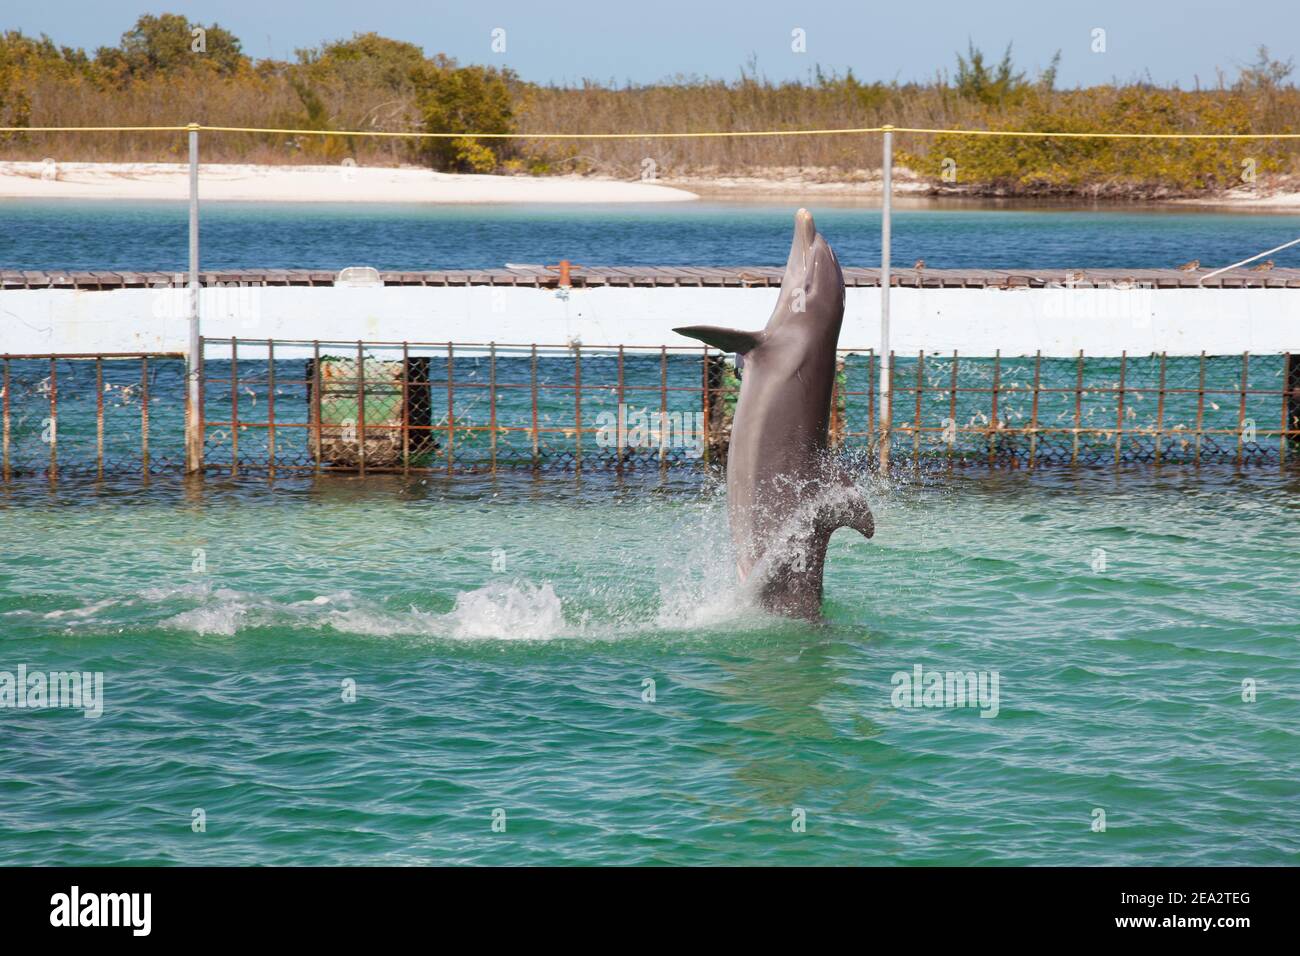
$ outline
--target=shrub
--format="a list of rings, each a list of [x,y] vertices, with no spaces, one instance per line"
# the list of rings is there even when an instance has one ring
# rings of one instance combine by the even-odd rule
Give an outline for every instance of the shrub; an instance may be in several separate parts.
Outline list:
[[[511,85],[516,79],[512,71],[480,66],[457,67],[453,65],[430,63],[421,70],[417,82],[417,100],[426,131],[438,133],[472,132],[509,133],[515,130]],[[508,141],[490,141],[483,143],[472,137],[459,137],[452,139],[442,138],[425,141],[424,151],[438,169],[490,173],[510,151]]]
[[[1188,193],[1240,184],[1245,161],[1252,160],[1256,172],[1277,171],[1285,166],[1281,147],[1274,141],[1124,139],[1120,138],[1018,138],[941,134],[934,137],[927,152],[899,152],[901,162],[941,183],[946,160],[955,162],[958,184],[973,184],[1003,192],[1036,194],[1090,191],[1103,194],[1150,193]],[[1017,107],[985,114],[986,128],[994,130],[1141,133],[1247,133],[1252,131],[1250,98],[1232,92],[1198,93],[1130,86],[1119,88],[1102,87],[1064,93],[1029,92]]]

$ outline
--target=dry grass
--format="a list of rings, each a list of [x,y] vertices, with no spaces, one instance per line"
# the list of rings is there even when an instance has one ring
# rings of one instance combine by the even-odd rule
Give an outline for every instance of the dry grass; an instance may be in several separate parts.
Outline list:
[[[567,88],[539,86],[510,78],[510,128],[540,137],[512,143],[488,141],[487,163],[506,173],[581,172],[633,180],[652,168],[658,177],[758,175],[773,168],[815,170],[817,178],[856,181],[878,168],[879,141],[855,135],[723,139],[547,141],[540,133],[746,131],[880,126],[1081,130],[1270,132],[1300,130],[1300,89],[1283,83],[1288,73],[1262,55],[1262,65],[1233,84],[1206,91],[1159,90],[1140,84],[1054,92],[1049,81],[1005,77],[994,87],[940,78],[929,84],[868,84],[849,76],[820,76],[807,83],[775,83],[745,73],[737,81],[703,80],[614,88],[592,83]],[[203,64],[123,78],[90,58],[76,58],[10,33],[0,39],[0,125],[211,125],[327,129],[416,130],[428,117],[418,86],[418,70],[404,75],[394,64],[419,49],[374,37],[375,60],[341,67],[328,58],[296,64],[243,61],[231,72]],[[1243,156],[1257,156],[1260,175],[1296,173],[1299,144],[1213,145],[1003,140],[901,134],[895,138],[899,159],[930,179],[936,188],[978,192],[1183,195],[1211,193],[1231,186]],[[210,133],[203,136],[203,161],[265,163],[337,162],[348,156],[363,164],[429,163],[431,154],[414,140]],[[186,141],[181,133],[0,134],[0,159],[80,161],[183,161]],[[960,182],[946,185],[939,176],[944,158],[956,159]],[[423,63],[441,70],[451,61],[436,57]]]

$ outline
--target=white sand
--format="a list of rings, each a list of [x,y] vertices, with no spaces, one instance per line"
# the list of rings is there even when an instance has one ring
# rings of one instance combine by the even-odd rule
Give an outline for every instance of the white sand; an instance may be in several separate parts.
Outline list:
[[[1193,205],[1220,206],[1261,209],[1274,209],[1289,211],[1300,208],[1300,192],[1280,190],[1272,193],[1260,194],[1231,191],[1218,197],[1180,199],[1175,202]]]
[[[540,177],[446,174],[425,169],[346,166],[271,166],[220,164],[200,165],[200,199],[209,200],[279,202],[415,202],[449,204],[472,203],[604,203],[689,201],[698,198],[694,193],[661,185],[569,176]],[[0,162],[0,198],[186,199],[188,195],[188,166],[184,164],[122,163],[72,163]]]
[[[883,180],[879,168],[866,168],[847,174],[844,170],[809,167],[773,167],[756,167],[741,173],[706,170],[690,174],[663,177],[666,183],[693,191],[707,198],[747,201],[777,201],[811,197],[830,201],[867,199],[878,200],[883,194]],[[905,167],[896,165],[893,172],[892,184],[895,197],[926,194],[931,185]]]

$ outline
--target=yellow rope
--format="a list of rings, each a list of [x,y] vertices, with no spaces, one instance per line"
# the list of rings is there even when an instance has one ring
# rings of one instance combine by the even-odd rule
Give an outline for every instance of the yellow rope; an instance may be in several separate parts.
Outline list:
[[[1242,139],[1300,139],[1300,133],[1141,133],[1101,132],[1025,131],[947,129],[883,127],[894,132],[983,136],[1057,138],[1104,138],[1127,139],[1186,139],[1209,140]]]
[[[66,127],[0,127],[0,132],[117,132],[186,131],[189,126],[135,126],[105,127],[82,127],[68,126]]]
[[[304,136],[330,136],[431,139],[467,138],[480,139],[598,140],[720,138],[799,136],[856,135],[888,132],[928,134],[1037,138],[1222,140],[1300,139],[1300,133],[1194,133],[1086,132],[918,128],[886,126],[857,128],[732,131],[603,133],[536,133],[384,131],[349,130],[323,130],[189,125],[175,126],[0,127],[2,133],[117,132],[178,132],[195,131],[253,133]]]
[[[205,127],[200,129],[222,132],[243,132],[297,135],[371,136],[405,138],[468,138],[491,139],[586,139],[591,140],[665,138],[709,138],[834,135],[839,134],[862,134],[879,132],[882,128],[740,131],[627,133],[457,133],[308,130],[244,128],[234,127]]]

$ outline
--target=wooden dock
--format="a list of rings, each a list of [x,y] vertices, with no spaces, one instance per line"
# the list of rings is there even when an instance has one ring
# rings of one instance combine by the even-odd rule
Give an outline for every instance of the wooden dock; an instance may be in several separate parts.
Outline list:
[[[1149,269],[1023,270],[929,269],[900,268],[892,270],[891,287],[912,288],[1146,288],[1165,289],[1196,288],[1209,270]],[[781,285],[782,267],[573,266],[569,269],[572,288],[627,287],[771,287]],[[43,289],[107,290],[134,288],[173,288],[186,286],[185,273],[122,271],[0,271],[0,290]],[[384,271],[378,273],[383,286],[490,286],[556,288],[560,282],[559,267],[531,265],[481,270]],[[329,287],[336,285],[337,272],[305,269],[280,270],[242,269],[205,271],[199,275],[202,286],[223,285]],[[1215,276],[1199,287],[1221,289],[1300,288],[1300,269],[1274,269],[1259,272],[1245,267]],[[847,267],[843,269],[847,287],[879,287],[880,269]]]

